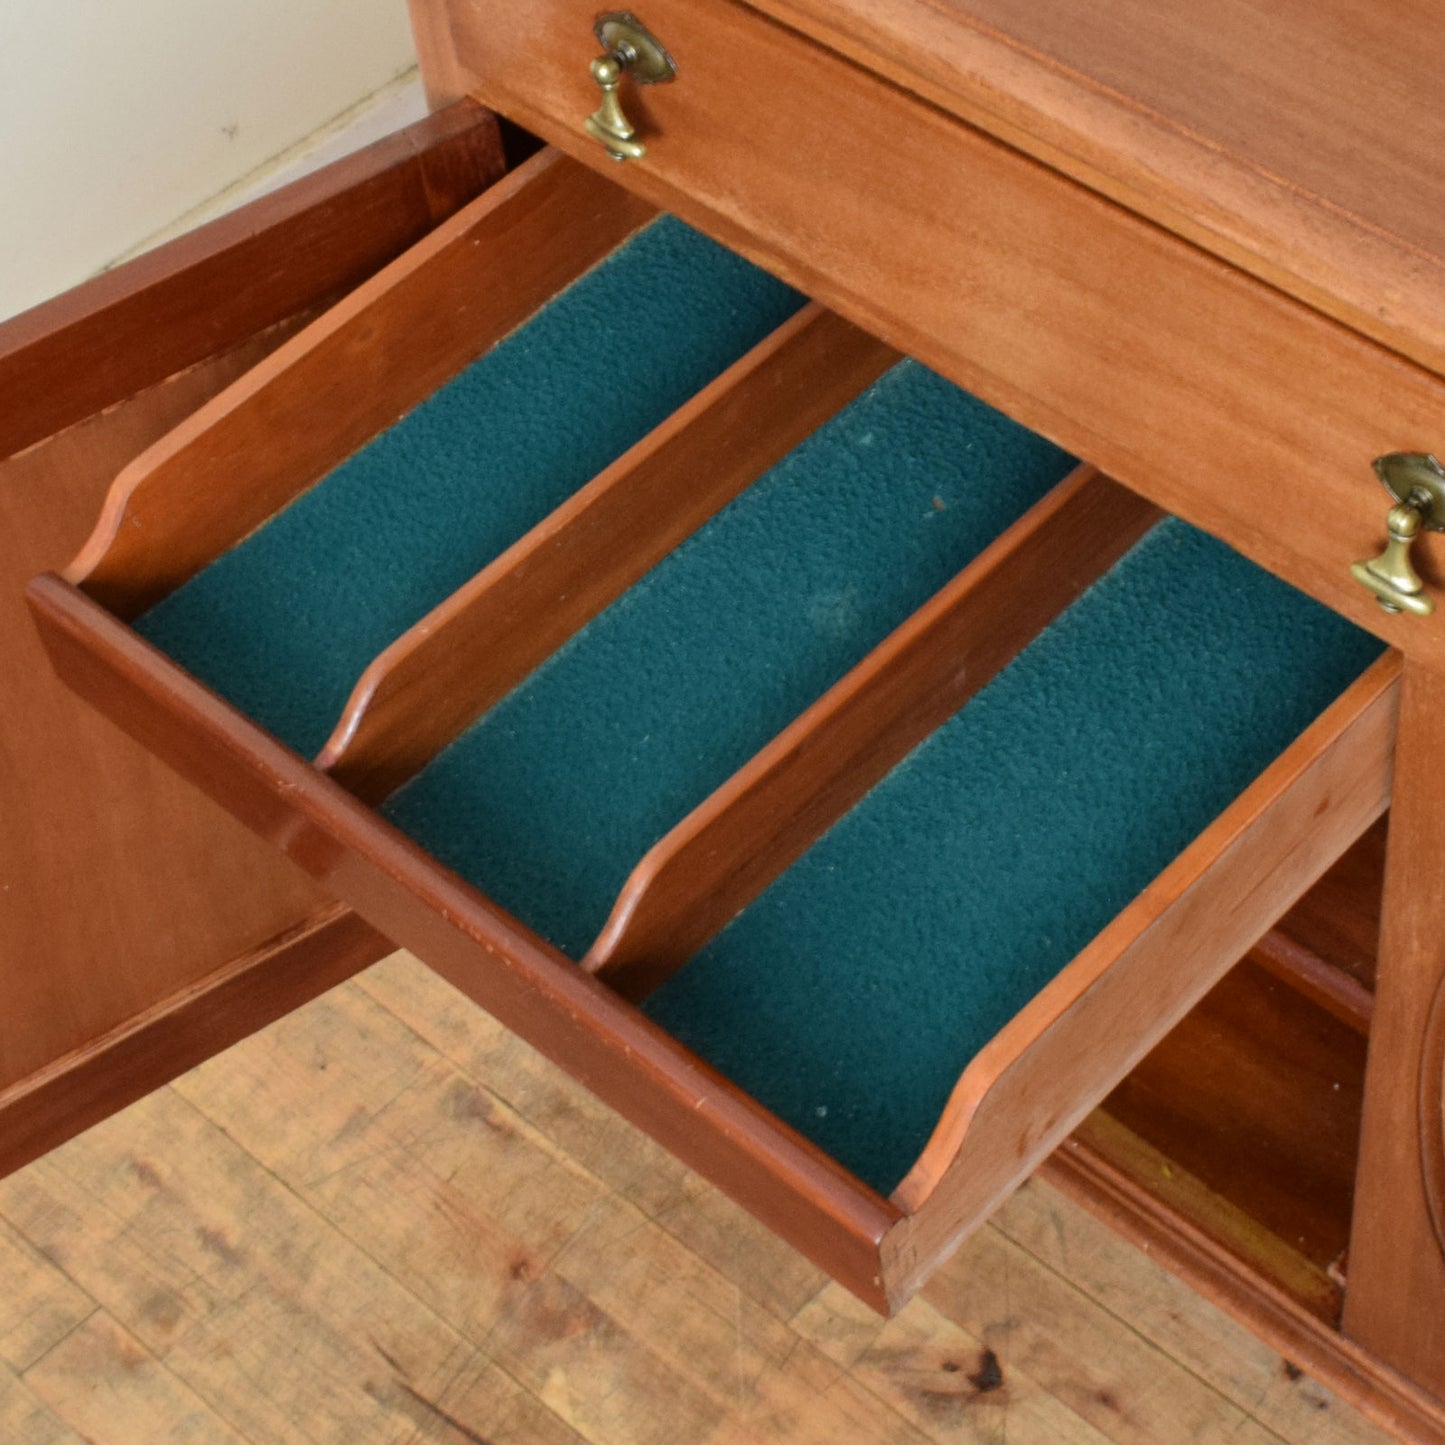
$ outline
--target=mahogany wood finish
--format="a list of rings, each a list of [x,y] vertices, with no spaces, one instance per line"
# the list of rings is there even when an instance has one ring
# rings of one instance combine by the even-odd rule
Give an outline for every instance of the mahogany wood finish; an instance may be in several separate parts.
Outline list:
[[[237,958],[170,995],[116,1029],[63,1056],[0,1093],[0,1175],[9,1173],[351,976],[394,950],[395,946],[342,905],[332,904],[270,943]]]
[[[467,95],[466,77],[457,63],[451,36],[451,22],[447,7],[432,0],[408,0],[408,10],[421,73],[429,105],[434,110],[440,110],[453,104]]]
[[[1442,978],[1427,1019],[1422,1054],[1420,1104],[1422,1163],[1427,1203],[1441,1249],[1445,1251],[1445,978]]]
[[[525,0],[500,30],[486,7],[412,0],[432,99],[477,91],[610,178],[544,154],[485,203],[508,286],[536,299],[663,204],[1408,652],[1378,1004],[1373,997],[1380,829],[1362,840],[1153,1055],[1140,1057],[1385,806],[1399,659],[1384,659],[1002,1032],[964,1074],[931,1144],[892,1202],[880,1199],[523,928],[444,872],[337,785],[250,726],[72,587],[44,578],[32,598],[61,672],[257,832],[729,1192],[876,1308],[900,1302],[927,1268],[1134,1063],[1136,1073],[1044,1168],[1314,1373],[1411,1438],[1445,1440],[1445,1407],[1381,1362],[1385,1358],[1445,1397],[1445,958],[1436,924],[1443,793],[1428,765],[1445,689],[1445,619],[1385,619],[1345,572],[1382,537],[1382,497],[1367,464],[1384,450],[1436,448],[1445,389],[1445,197],[1438,166],[1445,120],[1417,100],[1434,84],[1416,10],[1398,2],[1226,6],[1206,32],[1185,0],[931,6],[924,0],[665,0],[645,17],[679,60],[680,84],[625,96],[650,146],[646,162],[616,168],[579,127],[594,104],[592,13],[576,0]],[[20,1155],[105,1112],[107,1087],[137,1090],[361,963],[382,938],[274,861],[255,862],[198,801],[174,789],[189,851],[158,848],[157,877],[117,904],[115,857],[149,842],[132,803],[143,785],[164,801],[173,785],[99,725],[86,747],[108,764],[61,786],[62,812],[100,822],[104,843],[45,854],[30,793],[7,836],[39,886],[21,920],[53,915],[57,871],[100,875],[86,918],[183,919],[131,968],[88,964],[0,979],[17,1027],[0,1024],[0,1121],[15,1120]],[[400,338],[404,311],[430,306],[467,262],[461,220],[339,310],[129,473],[75,578],[122,616],[169,590],[450,374],[470,343],[451,336],[368,346],[366,327]],[[452,131],[456,169],[369,172],[351,215],[271,218],[300,261],[270,289],[233,284],[251,239],[213,230],[186,284],[140,270],[88,293],[127,340],[95,403],[63,359],[116,332],[59,311],[61,365],[39,334],[0,329],[0,381],[53,374],[71,397],[10,432],[12,447],[139,390],[132,406],[74,429],[82,452],[152,435],[188,386],[204,397],[241,363],[205,359],[339,289],[373,234],[429,226],[499,165],[490,120]],[[384,753],[421,715],[402,687],[449,665],[440,645],[399,654],[330,760],[362,792],[391,787]],[[1372,1034],[1342,1338],[1335,1330],[1350,1095],[1324,1138],[1310,1098],[1334,1063],[1354,1091],[1364,1030]],[[492,600],[446,614],[459,641],[516,587],[535,612],[558,554],[542,546]],[[52,773],[60,709],[21,726],[20,779]],[[347,365],[371,398],[325,437],[306,436],[305,417],[334,403]],[[1250,1137],[1239,1149],[1199,1136],[1206,1106],[1180,1080],[1191,1079]],[[1253,1158],[1275,1140],[1292,1173],[1316,1171],[1303,1201]],[[69,483],[64,436],[31,473],[0,471],[0,510],[13,475]],[[1445,539],[1420,547],[1428,585],[1445,585]],[[225,455],[284,438],[260,474]],[[1147,1169],[1175,1159],[1176,1184],[1145,1188]],[[264,938],[308,913],[313,924],[274,948]],[[215,504],[196,501],[200,476],[224,478]],[[196,360],[194,376],[151,385]],[[726,856],[716,886],[738,886]],[[210,972],[190,956],[196,928]]]
[[[1445,382],[1161,229],[731,0],[660,0],[644,17],[687,73],[678,83],[628,93],[648,148],[646,160],[625,169],[626,183],[952,379],[1406,651],[1445,667],[1445,608],[1431,618],[1387,617],[1347,571],[1384,540],[1383,493],[1369,466],[1384,451],[1438,447]],[[456,53],[481,98],[591,164],[619,170],[580,126],[597,101],[587,71],[593,8],[582,0],[519,0],[504,28],[480,7],[450,7]],[[1433,534],[1417,548],[1432,586],[1445,581],[1445,536]],[[756,85],[757,75],[786,76],[786,83]]]
[[[90,540],[66,573],[120,616],[135,616],[188,579],[461,369],[654,214],[651,207],[556,153],[540,154],[477,198],[146,452],[117,478]]]
[[[69,693],[54,676],[23,607],[22,586],[38,570],[61,563],[83,538],[116,468],[266,352],[265,339],[141,394],[0,464],[0,796],[0,1088],[18,1083],[117,1027],[231,958],[254,949],[315,911],[324,902],[306,880]]]
[[[898,354],[815,305],[784,324],[382,653],[365,671],[318,763],[351,791],[370,801],[380,800],[419,769],[565,641],[682,541],[899,359]]]
[[[322,886],[431,967],[733,1198],[876,1309],[885,1304],[878,1266],[879,1242],[899,1211],[743,1094],[594,978],[446,871],[349,793],[246,720],[70,584],[49,575],[33,581],[27,594],[57,671],[71,687],[113,716],[128,732],[303,868]]]
[[[1199,999],[1266,928],[1381,814],[1389,801],[1391,744],[1397,711],[1398,655],[1388,653],[1360,679],[981,1051],[964,1072],[925,1151],[893,1196],[906,1213],[884,1241],[884,1272],[893,1300],[905,1299],[929,1268],[1027,1174]]]
[[[1420,110],[1416,98],[1433,83],[1439,33],[1434,12],[1397,0],[1279,0],[1268,5],[1229,3],[1202,12],[1187,0],[1043,0],[1024,6],[1001,0],[942,6],[923,0],[761,0],[758,8],[1094,188],[1435,370],[1445,368],[1445,190],[1437,158],[1445,146],[1445,120]]]
[[[1060,1151],[1067,1152],[1071,1145],[1082,1145],[1131,1182],[1152,1195],[1157,1204],[1209,1239],[1222,1254],[1227,1254],[1333,1328],[1337,1328],[1342,1301],[1342,1277],[1333,1266],[1322,1267],[1261,1222],[1235,1200],[1233,1188],[1219,1192],[1177,1160],[1170,1146],[1182,1136],[1169,1131],[1170,1119],[1145,1119],[1146,1124],[1161,1124],[1168,1137],[1161,1145],[1149,1134],[1135,1132],[1114,1115],[1108,1099],[1077,1127]],[[1226,1186],[1240,1185],[1247,1194],[1251,1183],[1241,1171],[1227,1175]],[[1192,1090],[1182,1078],[1171,1083],[1188,1100]],[[1279,1175],[1281,1161],[1271,1159],[1270,1176]],[[1169,1048],[1169,1035],[1154,1052]],[[1188,1030],[1189,1016],[1177,1029]],[[1207,1007],[1208,998],[1197,1009]]]
[[[1279,931],[1353,979],[1365,992],[1373,991],[1379,935],[1388,817],[1371,828],[1328,874],[1280,921]]]
[[[1445,780],[1438,763],[1445,726],[1445,677],[1414,664],[1404,673],[1374,1015],[1372,1021],[1344,1326],[1347,1335],[1409,1372],[1422,1385],[1445,1397],[1445,1249],[1433,1225],[1429,1190],[1437,1179],[1431,1162],[1439,1157],[1438,1114],[1421,1104],[1441,1097],[1440,1048],[1431,1033],[1432,1009],[1445,978],[1445,871],[1442,867],[1442,839],[1445,835]]]
[[[1263,936],[1252,953],[1262,967],[1362,1035],[1368,1035],[1374,1004],[1373,992],[1348,973],[1297,942],[1280,927]]]
[[[1332,1322],[1339,1322],[1340,1268],[1348,1246],[1365,1063],[1365,1040],[1355,1029],[1272,974],[1256,947],[1154,1049],[1102,1105],[1109,1117],[1157,1149],[1177,1176],[1189,1176],[1231,1206],[1229,1224],[1247,1220],[1247,1234],[1223,1227],[1217,1237],[1232,1248],[1255,1249],[1263,1238],[1272,1245],[1260,1268],[1288,1261],[1280,1281]],[[1156,1187],[1167,1197],[1171,1182],[1156,1180]],[[1083,1137],[1094,1139],[1086,1120]]]
[[[136,1088],[194,1060],[194,1040],[234,1038],[285,1009],[329,969],[355,966],[359,925],[339,921],[296,934],[331,907],[305,877],[58,684],[20,601],[26,579],[75,555],[117,470],[287,339],[332,294],[383,263],[496,174],[495,124],[471,104],[409,130],[0,326],[0,798],[5,799],[0,831],[0,1169],[65,1137],[126,1102]],[[269,948],[281,935],[295,947]]]
[[[953,714],[1160,518],[1155,507],[1083,466],[1020,520],[647,853],[629,878],[607,924],[583,963],[628,997],[639,998],[661,983],[774,880],[918,743]]]
[[[7,456],[357,285],[502,175],[503,162],[496,118],[478,105],[464,101],[136,259],[0,326],[0,456]]]

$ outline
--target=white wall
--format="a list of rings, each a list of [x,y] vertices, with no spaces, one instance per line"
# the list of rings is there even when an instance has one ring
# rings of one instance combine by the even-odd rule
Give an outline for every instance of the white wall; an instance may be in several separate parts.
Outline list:
[[[397,80],[415,64],[405,0],[0,0],[0,318],[67,288],[175,227],[174,223],[272,162]]]

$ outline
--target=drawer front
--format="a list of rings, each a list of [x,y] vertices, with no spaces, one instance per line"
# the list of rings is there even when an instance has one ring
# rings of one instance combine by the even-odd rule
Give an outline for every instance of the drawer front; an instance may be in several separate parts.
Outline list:
[[[30,597],[58,670],[71,685],[391,938],[420,956],[875,1306],[895,1306],[1381,812],[1387,801],[1397,658],[1319,607],[1139,498],[741,262],[560,155],[538,155],[129,468],[69,579],[38,578]],[[814,1053],[802,1098],[785,1098],[835,975],[854,989],[829,1027],[872,1037],[826,1128]],[[659,390],[594,456],[563,421],[592,423],[598,371]],[[639,276],[673,288],[657,344],[606,367],[629,322],[596,323],[636,295]],[[466,581],[426,570],[444,543],[518,502],[512,533],[488,525]],[[824,930],[786,979],[800,897],[768,912],[771,887],[802,877]],[[1032,792],[1027,850],[1013,861],[1023,809],[970,798],[993,772]],[[751,1060],[706,1035],[746,965],[754,970],[737,1017]],[[518,414],[560,435],[558,493],[534,498],[542,455]],[[1006,906],[965,951],[955,942],[982,910],[954,875]],[[312,686],[346,647],[352,695]],[[1163,687],[1166,723],[1136,748],[1135,726]],[[576,874],[577,928],[547,910]],[[861,818],[852,860],[818,851]],[[902,776],[913,780],[890,824],[875,809]],[[729,956],[729,918],[762,926]],[[930,1061],[923,1079],[891,1069],[909,1051]],[[1035,870],[1072,903],[1049,912]],[[1012,704],[974,696],[1013,677]],[[239,703],[260,667],[264,706]],[[944,1002],[937,981],[967,951]],[[948,735],[942,773],[923,754]],[[1097,846],[1105,811],[1119,854]],[[236,444],[271,431],[264,456]],[[446,485],[422,485],[440,458]]]
[[[1370,470],[1376,455],[1442,447],[1445,389],[1440,380],[790,31],[729,0],[653,0],[639,16],[676,60],[673,82],[644,89],[624,81],[619,95],[648,148],[644,159],[615,164],[582,127],[599,99],[587,65],[600,48],[591,33],[595,7],[576,0],[522,0],[504,27],[474,6],[450,5],[451,36],[461,74],[484,101],[765,265],[815,297],[1265,566],[1398,647],[1445,666],[1445,612],[1428,619],[1386,616],[1349,575],[1349,564],[1381,549],[1388,500]],[[1429,536],[1416,548],[1428,586],[1445,585],[1445,537]]]

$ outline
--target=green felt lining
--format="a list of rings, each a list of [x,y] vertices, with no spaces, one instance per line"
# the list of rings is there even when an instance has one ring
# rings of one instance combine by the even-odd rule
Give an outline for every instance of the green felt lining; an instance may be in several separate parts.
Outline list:
[[[1382,644],[1208,537],[1172,519],[1155,528],[973,700],[917,749],[645,1005],[650,1016],[865,1180],[887,1193],[921,1152],[960,1073],[978,1050],[1255,778],[1380,653]]]
[[[776,280],[671,217],[651,223],[413,411],[136,622],[137,631],[296,750],[310,756],[323,746],[361,672],[376,654],[791,315],[804,299]]]
[[[913,362],[897,366],[695,533],[559,651],[383,806],[385,814],[439,858],[574,957],[581,957],[600,930],[628,874],[648,848],[1072,469],[1069,457]]]

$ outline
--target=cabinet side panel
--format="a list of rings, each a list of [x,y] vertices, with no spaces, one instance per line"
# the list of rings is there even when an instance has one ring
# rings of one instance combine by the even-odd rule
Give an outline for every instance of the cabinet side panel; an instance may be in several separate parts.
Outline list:
[[[429,104],[435,111],[454,102],[467,94],[466,77],[458,59],[456,47],[453,40],[449,6],[430,0],[409,0],[409,13],[421,74]]]
[[[1432,1006],[1445,982],[1445,857],[1445,785],[1435,749],[1445,734],[1445,677],[1417,665],[1407,665],[1404,676],[1388,844],[1376,994],[1367,1061],[1364,1110],[1343,1323],[1346,1334],[1438,1395],[1445,1397],[1445,1242],[1431,1218],[1430,1166],[1439,1148],[1439,1112],[1427,1106],[1442,1097],[1441,1057],[1430,1045]]]

